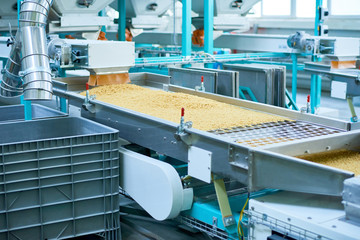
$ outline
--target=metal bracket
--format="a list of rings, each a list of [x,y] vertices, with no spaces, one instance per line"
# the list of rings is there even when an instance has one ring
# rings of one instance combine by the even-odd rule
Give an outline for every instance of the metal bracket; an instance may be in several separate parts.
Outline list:
[[[212,225],[214,230],[218,229],[217,228],[218,219],[217,218],[213,216],[213,218]]]
[[[14,44],[15,42],[15,41],[12,37],[8,39],[7,38],[6,44],[8,48],[9,46]]]
[[[232,216],[227,216],[229,217],[224,217],[223,220],[224,226],[227,227],[231,226],[236,224],[235,218]]]
[[[181,123],[178,127],[176,133],[175,132],[174,136],[177,141],[182,141],[186,144],[190,146],[192,145],[192,139],[191,134],[185,132],[185,129],[189,129],[191,128],[193,123],[191,121],[187,121],[189,122]]]
[[[91,100],[95,100],[96,99],[96,95],[93,95],[89,96],[88,94],[88,90],[86,93],[86,97],[83,105],[82,106],[83,109],[92,113],[95,113],[96,112],[95,107],[96,106],[90,103]]]
[[[236,222],[232,213],[230,205],[225,186],[223,179],[215,179],[214,181],[213,179],[216,194],[221,213],[221,214],[223,218],[223,223],[225,227],[229,227],[233,225],[236,225]]]

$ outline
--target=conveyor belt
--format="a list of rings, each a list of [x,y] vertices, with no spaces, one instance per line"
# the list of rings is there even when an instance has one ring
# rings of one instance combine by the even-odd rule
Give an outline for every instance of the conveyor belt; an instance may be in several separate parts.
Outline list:
[[[309,122],[301,121],[282,121],[280,122],[275,122],[265,123],[247,127],[236,127],[229,129],[220,129],[209,131],[211,133],[224,137],[229,138],[233,141],[239,143],[247,145],[247,146],[256,147],[278,143],[287,142],[314,137],[327,135],[336,133],[345,132],[344,130],[329,127],[315,124]]]
[[[207,132],[192,128],[186,129],[184,135],[180,138],[174,136],[179,124],[128,109],[109,104],[96,100],[90,100],[84,105],[85,96],[58,88],[53,89],[56,95],[67,98],[71,104],[82,108],[81,116],[117,129],[121,138],[131,142],[185,162],[189,161],[189,149],[195,147],[211,153],[211,173],[230,178],[247,185],[250,191],[268,188],[340,196],[343,189],[343,180],[353,176],[353,173],[305,161],[291,156],[323,151],[330,149],[350,148],[348,146],[360,146],[360,131],[345,132],[351,129],[359,128],[359,124],[336,120],[298,112],[277,107],[192,90],[171,85],[151,84],[155,87],[173,92],[180,92],[194,95],[257,111],[280,116],[294,120],[277,123],[270,123],[242,128],[225,129]],[[247,140],[258,147],[236,142]],[[276,138],[282,138],[282,142],[276,144]],[[261,146],[267,141],[269,145]]]

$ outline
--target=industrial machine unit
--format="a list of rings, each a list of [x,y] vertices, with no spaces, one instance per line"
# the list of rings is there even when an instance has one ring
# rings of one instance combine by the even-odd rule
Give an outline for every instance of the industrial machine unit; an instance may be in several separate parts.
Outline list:
[[[121,211],[141,210],[144,216],[160,221],[172,220],[220,239],[233,239],[246,236],[250,239],[276,239],[284,237],[296,239],[358,239],[360,231],[360,181],[355,176],[357,169],[345,170],[301,159],[300,155],[329,153],[333,150],[360,151],[360,122],[339,120],[287,109],[286,86],[286,65],[264,65],[263,59],[302,57],[324,57],[332,61],[354,60],[359,54],[360,40],[355,38],[315,37],[299,32],[289,36],[219,33],[215,46],[242,50],[246,53],[213,55],[211,50],[182,56],[174,55],[161,58],[136,58],[135,42],[96,40],[101,27],[110,24],[109,17],[97,15],[108,5],[118,10],[117,3],[111,0],[97,1],[26,0],[20,5],[18,25],[16,2],[11,1],[0,9],[0,28],[4,31],[7,18],[17,29],[17,34],[0,38],[2,59],[7,61],[2,72],[0,96],[5,99],[23,98],[23,105],[0,107],[0,223],[0,239],[60,239],[96,234],[110,240],[120,239]],[[200,130],[187,118],[186,109],[179,108],[178,123],[99,100],[99,96],[91,95],[92,87],[113,83],[99,81],[105,79],[115,80],[126,78],[123,84],[131,84],[154,90],[158,94],[173,93],[228,105],[233,109],[243,109],[253,113],[263,113],[282,120],[256,124]],[[163,15],[174,2],[167,0],[126,0],[127,26],[151,30],[158,28],[163,24]],[[259,0],[237,1],[224,1],[216,0],[212,29],[247,31],[250,26],[246,14]],[[310,73],[328,75],[347,85],[346,94],[352,96],[358,96],[359,72],[355,71],[336,70],[313,63],[304,63],[304,69]],[[204,2],[193,0],[192,9],[198,16],[192,19],[196,27],[201,28],[205,17]],[[169,44],[169,39],[162,40],[160,36],[173,34],[146,30],[142,35],[155,42]],[[60,112],[37,104],[54,105],[55,100],[60,103]],[[70,70],[87,70],[86,74],[71,77]],[[136,70],[164,72],[163,67],[167,67],[165,75],[141,72],[131,73]],[[203,64],[217,63],[222,69],[202,68]],[[63,39],[63,33],[71,33],[83,39]],[[46,103],[31,104],[30,100],[50,100]],[[129,203],[119,201],[120,193]]]

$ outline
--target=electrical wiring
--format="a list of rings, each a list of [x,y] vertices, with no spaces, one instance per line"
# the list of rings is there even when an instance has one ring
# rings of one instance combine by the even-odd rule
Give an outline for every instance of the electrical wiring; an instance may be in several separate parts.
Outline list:
[[[241,224],[241,222],[243,218],[244,211],[248,203],[250,197],[250,193],[248,193],[248,196],[242,209],[240,213],[240,214],[237,226],[237,230],[239,238],[239,240],[241,239],[242,240],[244,239],[244,234]]]

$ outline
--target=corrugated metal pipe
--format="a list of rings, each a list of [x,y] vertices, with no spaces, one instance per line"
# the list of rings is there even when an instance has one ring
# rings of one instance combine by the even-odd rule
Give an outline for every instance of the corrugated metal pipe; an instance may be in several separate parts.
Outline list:
[[[5,68],[3,71],[3,79],[1,85],[1,94],[7,97],[11,97],[24,94],[24,100],[50,100],[52,97],[52,89],[51,72],[47,50],[46,33],[45,28],[49,11],[53,0],[24,0],[21,5],[19,20],[19,29],[16,35],[14,44],[12,46],[11,52]]]

